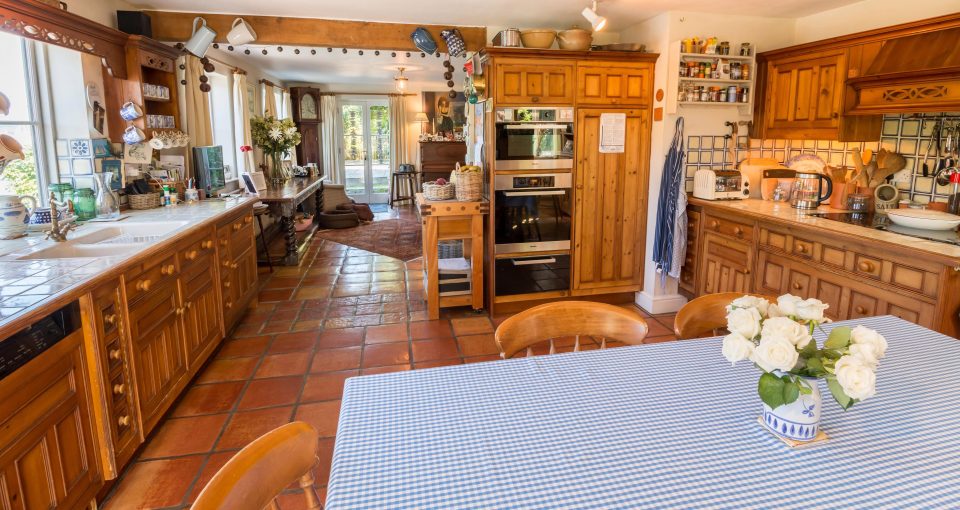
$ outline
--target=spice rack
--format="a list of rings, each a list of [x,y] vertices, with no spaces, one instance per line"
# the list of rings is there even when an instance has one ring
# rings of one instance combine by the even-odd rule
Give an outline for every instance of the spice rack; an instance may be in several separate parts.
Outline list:
[[[743,115],[752,113],[755,94],[756,56],[758,48],[751,46],[750,55],[695,53],[681,51],[682,42],[678,40],[671,44],[669,55],[668,94],[667,113],[676,114],[680,108],[689,109],[705,107],[716,108],[738,108]],[[736,100],[731,100],[731,93],[736,93]],[[732,44],[731,48],[739,48],[740,44]]]

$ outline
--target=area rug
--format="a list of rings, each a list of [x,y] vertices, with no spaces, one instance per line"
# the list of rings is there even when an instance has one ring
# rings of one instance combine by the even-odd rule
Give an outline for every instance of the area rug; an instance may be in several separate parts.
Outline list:
[[[386,219],[351,228],[343,229],[321,230],[316,233],[317,237],[333,241],[342,244],[405,261],[411,260],[421,256],[421,226],[419,221],[415,219]]]
[[[389,206],[386,204],[369,204],[370,207],[372,212],[377,213],[385,213],[389,211]]]

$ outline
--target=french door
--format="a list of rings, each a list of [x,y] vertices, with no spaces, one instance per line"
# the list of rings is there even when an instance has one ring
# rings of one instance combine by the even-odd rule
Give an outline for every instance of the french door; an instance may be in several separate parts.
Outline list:
[[[388,199],[391,159],[389,107],[386,99],[372,99],[370,100],[344,100],[341,104],[343,135],[343,162],[346,187],[345,191],[352,198],[361,203],[386,203]]]

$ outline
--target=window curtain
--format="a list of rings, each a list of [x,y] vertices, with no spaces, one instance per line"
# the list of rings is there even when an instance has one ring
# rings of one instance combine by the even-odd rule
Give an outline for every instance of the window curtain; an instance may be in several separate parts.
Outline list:
[[[389,98],[389,111],[391,164],[390,173],[391,177],[389,180],[391,188],[393,181],[392,174],[399,170],[399,164],[408,163],[407,132],[405,96],[398,94],[392,94]],[[388,195],[392,196],[393,190],[388,188]]]
[[[272,85],[264,83],[263,85],[264,95],[263,107],[264,117],[277,117],[278,111],[277,113],[276,105],[274,88]]]
[[[214,145],[210,106],[208,94],[201,91],[199,78],[204,74],[203,65],[197,57],[189,55],[180,58],[180,64],[184,65],[184,79],[186,84],[182,86],[185,100],[184,121],[185,130],[190,137],[190,145],[195,146],[205,146]],[[191,151],[187,151],[187,173],[192,169]]]
[[[233,76],[234,94],[235,105],[234,103],[235,118],[237,123],[235,127],[236,136],[242,145],[252,146],[251,121],[250,111],[248,106],[251,99],[249,96],[247,76],[245,72],[235,72]],[[242,153],[242,159],[241,163],[245,172],[252,173],[257,171],[253,150],[252,151]]]
[[[339,98],[334,95],[322,95],[320,99],[322,156],[322,170],[331,184],[345,184],[344,169],[342,163],[343,156],[342,145],[342,116]]]
[[[291,95],[289,91],[285,89],[282,94],[283,99],[284,111],[284,119],[292,118],[292,100]],[[290,150],[289,160],[292,166],[296,166],[298,164],[297,159],[295,148]]]

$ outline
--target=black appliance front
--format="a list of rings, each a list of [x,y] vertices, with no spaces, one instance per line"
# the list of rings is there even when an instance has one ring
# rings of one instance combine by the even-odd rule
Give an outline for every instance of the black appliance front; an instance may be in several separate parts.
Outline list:
[[[537,256],[499,259],[495,263],[495,296],[505,296],[566,290],[570,290],[570,255],[541,255]]]
[[[497,254],[566,250],[570,248],[572,216],[572,176],[568,173],[552,174],[497,175],[495,179],[494,234]]]

